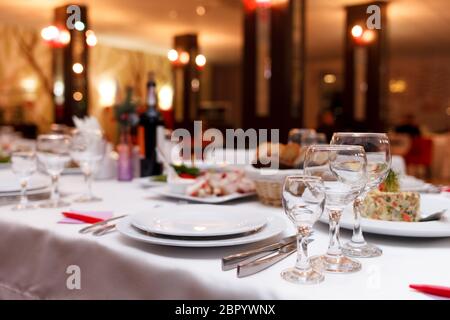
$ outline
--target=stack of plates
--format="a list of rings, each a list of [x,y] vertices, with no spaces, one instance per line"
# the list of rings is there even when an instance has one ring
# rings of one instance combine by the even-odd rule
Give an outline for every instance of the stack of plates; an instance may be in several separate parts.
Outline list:
[[[244,211],[237,207],[194,204],[190,205],[180,205],[155,208],[145,212],[141,212],[126,218],[117,224],[118,232],[127,237],[139,241],[153,244],[186,247],[210,247],[231,246],[252,243],[274,237],[280,234],[286,227],[284,220],[281,216],[274,216],[258,212]]]

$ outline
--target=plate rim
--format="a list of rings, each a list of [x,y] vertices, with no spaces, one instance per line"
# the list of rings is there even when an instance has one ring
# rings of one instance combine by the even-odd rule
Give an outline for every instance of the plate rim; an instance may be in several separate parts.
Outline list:
[[[200,234],[197,232],[181,232],[175,233],[164,230],[158,229],[158,230],[149,228],[141,224],[134,220],[138,215],[153,214],[155,211],[147,212],[142,211],[130,216],[130,223],[135,227],[141,230],[158,234],[172,236],[195,237],[201,237],[228,236],[246,233],[261,229],[268,223],[268,216],[263,217],[258,213],[251,211],[251,214],[256,218],[260,217],[259,222],[253,226],[242,227],[234,229],[233,231],[223,232],[211,232],[207,234]],[[206,204],[190,204],[188,205],[184,205],[176,206],[176,208],[185,207],[190,207],[209,206],[214,207],[210,209],[218,210],[217,209],[222,210],[231,209],[229,208],[225,208],[219,209],[221,206],[215,206]],[[171,207],[161,207],[160,208],[156,208],[153,210],[170,210]],[[236,216],[240,213],[236,212]],[[175,215],[175,212],[171,213]]]
[[[164,192],[164,190],[170,187],[166,185],[161,186],[155,186],[152,191],[161,196],[182,200],[190,201],[195,202],[207,204],[215,204],[222,203],[234,200],[241,199],[256,195],[256,192],[240,193],[235,193],[224,196],[214,196],[202,198],[198,197],[193,197],[188,195],[178,194],[168,192]]]
[[[132,227],[130,221],[129,222],[130,217],[126,217],[117,223],[117,229],[120,235],[138,242],[148,243],[149,244],[176,247],[199,248],[228,247],[260,242],[280,235],[286,228],[286,222],[282,217],[274,215],[266,214],[271,221],[273,230],[270,232],[264,229],[269,227],[269,223],[260,231],[244,237],[239,237],[230,239],[210,240],[181,240],[158,238],[146,235],[144,240],[142,235],[138,234],[138,236],[129,234],[131,233],[125,231],[127,227]],[[265,232],[269,234],[261,233]]]

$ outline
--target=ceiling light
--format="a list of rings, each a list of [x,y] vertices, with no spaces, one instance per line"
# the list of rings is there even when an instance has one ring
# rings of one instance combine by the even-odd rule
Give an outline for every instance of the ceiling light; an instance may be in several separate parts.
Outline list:
[[[204,67],[206,64],[206,57],[204,55],[200,54],[196,56],[195,61],[196,65],[199,67]]]
[[[204,16],[206,13],[206,8],[203,6],[198,6],[197,5],[196,10],[197,15],[202,16]]]
[[[81,74],[84,70],[84,68],[82,64],[80,63],[75,63],[72,68],[73,72],[77,74]]]
[[[360,25],[356,25],[352,27],[351,32],[352,36],[355,38],[359,38],[362,36],[363,32],[363,28]]]
[[[179,57],[179,61],[183,64],[188,64],[190,60],[190,56],[188,52],[183,51],[183,52],[180,53]]]
[[[178,60],[178,52],[174,49],[172,49],[168,51],[167,58],[168,56],[169,61],[174,62]]]
[[[328,84],[332,84],[336,82],[336,75],[332,74],[325,74],[323,77],[323,79],[324,83]]]

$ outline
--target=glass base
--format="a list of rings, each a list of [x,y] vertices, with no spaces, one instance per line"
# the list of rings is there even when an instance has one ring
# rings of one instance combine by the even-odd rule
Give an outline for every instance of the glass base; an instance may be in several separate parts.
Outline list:
[[[70,205],[70,203],[60,200],[56,201],[49,201],[45,202],[40,205],[41,208],[57,208],[66,207]]]
[[[382,250],[376,246],[366,243],[360,244],[350,241],[343,245],[342,250],[344,254],[350,257],[365,258],[378,257],[382,255]]]
[[[21,211],[33,209],[36,209],[36,205],[28,203],[26,204],[18,204],[11,209],[14,211]]]
[[[329,255],[324,255],[320,256],[315,256],[310,258],[310,261],[313,267],[319,270],[322,270],[329,273],[351,273],[356,272],[361,270],[361,263],[357,261],[347,257],[343,255],[335,255],[337,256]]]
[[[305,270],[301,270],[294,267],[287,269],[282,272],[281,275],[282,278],[292,283],[301,284],[316,284],[321,282],[324,280],[324,276],[320,273],[311,268],[312,269]]]
[[[103,200],[102,199],[93,195],[82,195],[80,196],[74,200],[74,202],[83,203],[95,202],[99,202]]]

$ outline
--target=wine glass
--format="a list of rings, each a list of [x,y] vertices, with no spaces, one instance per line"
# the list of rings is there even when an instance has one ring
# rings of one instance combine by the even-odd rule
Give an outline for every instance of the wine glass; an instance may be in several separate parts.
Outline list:
[[[367,162],[364,150],[361,146],[335,145],[312,145],[306,151],[304,167],[305,173],[309,175],[321,177],[325,188],[325,208],[329,216],[330,239],[328,249],[325,255],[315,257],[311,258],[311,263],[315,266],[322,267],[325,271],[333,273],[345,273],[354,272],[360,270],[361,266],[360,262],[347,257],[343,254],[339,238],[340,219],[344,208],[350,203],[355,200],[363,189],[367,181],[367,174],[366,170]]]
[[[24,210],[34,208],[34,206],[29,203],[27,195],[27,188],[30,177],[36,172],[37,168],[37,162],[36,157],[35,146],[30,144],[23,144],[17,143],[13,148],[11,155],[11,167],[13,172],[18,178],[20,183],[21,189],[20,200],[18,204],[11,209],[16,210]]]
[[[93,177],[98,170],[105,153],[106,148],[106,144],[103,138],[103,136],[100,130],[86,130],[80,131],[76,130],[72,136],[70,151],[72,159],[79,165],[84,177],[87,187],[85,193],[75,200],[77,202],[95,202],[103,200],[92,193],[92,183]]]
[[[303,284],[314,284],[323,281],[324,277],[321,272],[314,269],[311,265],[308,256],[308,245],[313,225],[319,218],[323,211],[325,200],[324,186],[321,178],[317,177],[298,175],[286,177],[282,191],[282,200],[284,211],[297,229],[297,260],[294,267],[284,270],[280,275],[286,280],[294,283]]]
[[[377,187],[386,177],[389,171],[391,164],[390,142],[388,136],[384,133],[336,133],[332,136],[331,144],[336,145],[360,145],[365,149],[367,160],[367,166],[368,182],[362,192],[354,201],[354,223],[352,239],[343,246],[343,250],[344,254],[354,257],[376,257],[382,255],[382,250],[376,246],[368,243],[364,240],[361,224],[361,213],[364,208],[364,200],[368,193]]]
[[[39,135],[37,141],[37,154],[38,160],[42,165],[47,173],[50,175],[52,182],[52,188],[50,200],[42,204],[41,207],[48,208],[57,208],[69,205],[70,204],[60,199],[59,186],[59,178],[66,165],[70,162],[70,156],[69,152],[70,142],[70,136],[59,134],[45,134],[43,135]]]

